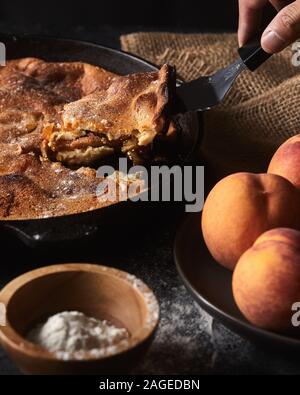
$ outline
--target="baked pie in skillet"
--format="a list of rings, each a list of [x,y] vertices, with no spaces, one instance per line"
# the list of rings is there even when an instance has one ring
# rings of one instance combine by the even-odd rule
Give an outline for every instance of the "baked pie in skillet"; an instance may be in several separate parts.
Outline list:
[[[92,210],[110,204],[97,201],[96,190],[99,183],[95,170],[100,164],[113,163],[120,157],[127,157],[132,164],[156,164],[171,163],[174,159],[179,132],[178,128],[170,116],[170,105],[175,88],[175,70],[166,64],[160,71],[123,76],[119,76],[98,67],[78,62],[68,63],[48,63],[40,59],[28,58],[8,62],[6,67],[0,68],[0,219],[31,219],[70,214]]]

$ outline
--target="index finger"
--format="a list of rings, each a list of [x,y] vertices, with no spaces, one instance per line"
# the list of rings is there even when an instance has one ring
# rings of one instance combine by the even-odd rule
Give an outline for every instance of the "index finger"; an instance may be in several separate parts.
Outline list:
[[[264,6],[268,3],[268,0],[239,0],[239,24],[238,35],[239,45],[242,46],[253,37],[258,30],[260,26],[262,15],[263,10]]]

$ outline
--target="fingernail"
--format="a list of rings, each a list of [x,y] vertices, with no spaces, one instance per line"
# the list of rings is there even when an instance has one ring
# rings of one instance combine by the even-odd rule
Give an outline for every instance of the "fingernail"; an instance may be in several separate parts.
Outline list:
[[[275,31],[273,30],[269,30],[263,34],[261,43],[263,47],[267,52],[272,53],[278,52],[284,49],[287,45],[287,43],[285,39]]]

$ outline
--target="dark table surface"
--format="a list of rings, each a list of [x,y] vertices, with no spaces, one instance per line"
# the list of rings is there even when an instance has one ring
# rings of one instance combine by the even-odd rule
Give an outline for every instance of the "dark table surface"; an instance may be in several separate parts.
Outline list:
[[[4,232],[0,234],[1,242],[0,287],[18,275],[32,269],[45,265],[66,262],[94,262],[116,267],[132,273],[144,280],[154,291],[159,299],[161,307],[161,323],[155,340],[149,352],[142,363],[136,369],[136,373],[147,374],[298,374],[300,370],[300,363],[290,355],[284,355],[278,350],[266,350],[244,339],[228,330],[198,307],[187,292],[177,274],[173,257],[173,245],[178,219],[178,215],[171,215],[158,222],[146,225],[142,232],[138,229],[132,231],[115,234],[113,238],[99,234],[75,242],[41,246],[40,248],[27,247],[13,236]],[[87,40],[114,47],[119,49],[119,34],[140,30],[142,28],[129,26],[121,28],[106,26],[94,28],[79,27],[62,29],[62,27],[33,25],[25,30],[23,26],[8,26],[2,23],[0,27],[0,31],[18,33],[27,32],[41,34],[56,35]],[[19,374],[19,371],[0,348],[0,375],[10,375]],[[153,222],[159,221],[153,217]]]

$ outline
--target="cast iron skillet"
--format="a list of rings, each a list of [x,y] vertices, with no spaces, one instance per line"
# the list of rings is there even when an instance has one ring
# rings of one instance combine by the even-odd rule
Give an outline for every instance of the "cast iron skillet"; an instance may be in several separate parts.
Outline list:
[[[0,34],[0,41],[6,44],[6,56],[8,60],[25,57],[37,57],[49,61],[81,61],[93,64],[107,69],[118,74],[123,75],[139,72],[156,71],[157,67],[133,55],[91,43],[66,39],[25,35],[21,36],[13,36]],[[112,206],[79,214],[42,219],[26,220],[0,221],[0,226],[12,231],[27,244],[37,243],[43,241],[58,241],[71,238],[75,239],[87,235],[101,227],[116,225],[130,221],[134,218],[141,218],[155,208],[149,203],[143,204],[127,202],[123,202]],[[199,118],[195,113],[192,117],[191,126],[187,132],[182,145],[184,149],[182,156],[187,160],[192,156],[197,145],[200,126]]]

